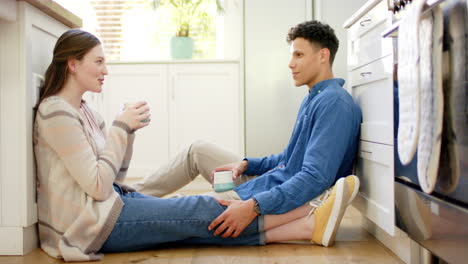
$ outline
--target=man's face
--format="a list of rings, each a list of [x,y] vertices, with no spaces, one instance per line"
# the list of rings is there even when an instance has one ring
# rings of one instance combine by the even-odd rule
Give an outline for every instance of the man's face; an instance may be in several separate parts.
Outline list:
[[[323,50],[314,44],[303,38],[297,38],[292,41],[290,51],[291,49],[291,59],[289,64],[289,68],[291,69],[293,78],[296,86],[308,85],[309,89],[313,87],[317,81],[320,72],[322,67],[326,66],[325,61],[323,57]]]

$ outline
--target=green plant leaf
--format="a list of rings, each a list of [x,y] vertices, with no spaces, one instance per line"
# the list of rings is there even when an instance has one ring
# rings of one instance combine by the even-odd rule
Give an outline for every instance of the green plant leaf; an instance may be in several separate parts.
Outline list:
[[[152,0],[152,7],[156,10],[162,6],[167,5],[171,5],[175,10],[176,17],[174,19],[176,23],[177,28],[176,33],[177,36],[189,36],[190,34],[191,25],[194,23],[199,23],[200,27],[202,30],[201,34],[205,38],[210,28],[210,26],[213,20],[206,11],[206,8],[211,4],[215,4],[216,6],[217,13],[222,15],[225,11],[221,0]]]

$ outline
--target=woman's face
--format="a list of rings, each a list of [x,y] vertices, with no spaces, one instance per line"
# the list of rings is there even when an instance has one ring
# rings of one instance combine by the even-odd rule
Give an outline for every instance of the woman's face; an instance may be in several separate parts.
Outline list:
[[[75,78],[80,87],[86,92],[87,91],[94,92],[98,93],[102,91],[102,87],[104,80],[104,76],[108,74],[105,62],[104,54],[101,45],[97,45],[88,52],[81,60],[76,62],[75,67]]]

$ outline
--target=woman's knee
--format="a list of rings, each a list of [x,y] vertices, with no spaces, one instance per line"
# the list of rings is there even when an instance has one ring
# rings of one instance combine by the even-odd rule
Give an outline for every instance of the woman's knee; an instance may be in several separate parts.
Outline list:
[[[214,148],[216,148],[216,145],[210,142],[202,140],[197,140],[193,142],[190,147],[190,152],[191,154],[206,153],[210,153],[210,149],[211,150]]]

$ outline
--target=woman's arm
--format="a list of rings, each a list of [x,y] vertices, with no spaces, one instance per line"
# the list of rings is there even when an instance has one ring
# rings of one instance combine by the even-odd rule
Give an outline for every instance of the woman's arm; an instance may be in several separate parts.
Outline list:
[[[131,133],[129,136],[127,146],[121,166],[117,175],[115,179],[116,183],[123,184],[124,181],[129,167],[133,152],[133,144],[135,137],[135,133]],[[96,118],[98,122],[100,128],[103,135],[107,138],[107,134],[105,122],[101,115],[97,112],[93,110],[92,110],[94,115]]]
[[[55,152],[63,162],[65,167],[69,173],[77,182],[86,193],[95,199],[101,201],[106,199],[112,194],[113,190],[112,184],[120,170],[131,136],[132,130],[123,122],[115,121],[110,128],[104,149],[98,158],[94,152],[85,133],[85,129],[76,111],[69,105],[64,102],[57,101],[57,102],[40,107],[38,113],[38,133]]]

